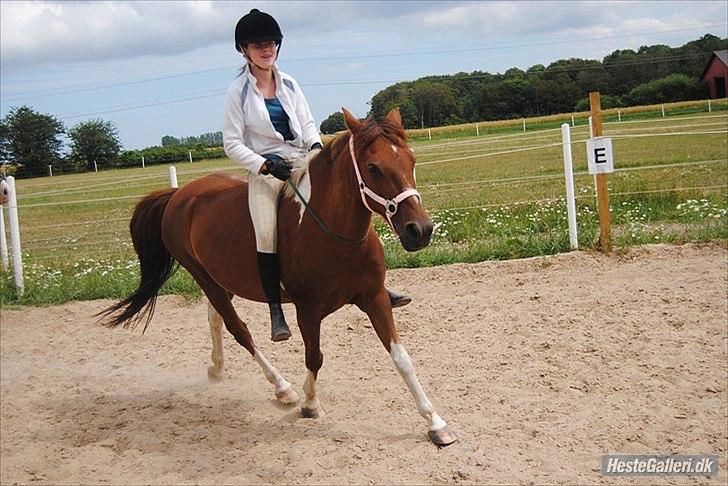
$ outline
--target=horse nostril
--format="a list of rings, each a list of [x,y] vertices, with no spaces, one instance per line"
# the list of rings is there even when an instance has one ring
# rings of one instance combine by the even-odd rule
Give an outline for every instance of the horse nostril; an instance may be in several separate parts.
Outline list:
[[[406,224],[405,228],[408,235],[410,237],[415,241],[420,239],[422,235],[422,231],[420,226],[417,222],[412,222]]]

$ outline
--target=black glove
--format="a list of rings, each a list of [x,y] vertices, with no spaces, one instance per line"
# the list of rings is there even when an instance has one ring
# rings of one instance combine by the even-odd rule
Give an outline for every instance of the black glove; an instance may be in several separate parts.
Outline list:
[[[285,181],[289,179],[292,171],[292,164],[275,154],[264,154],[263,156],[266,160],[265,164],[267,165],[268,173],[280,180]]]
[[[311,146],[310,151],[317,150],[321,150],[323,147],[321,143],[317,142],[316,142]]]

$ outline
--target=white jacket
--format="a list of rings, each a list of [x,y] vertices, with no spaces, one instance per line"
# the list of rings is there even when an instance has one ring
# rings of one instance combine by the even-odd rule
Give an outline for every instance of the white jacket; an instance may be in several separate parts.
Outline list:
[[[280,133],[276,132],[269,115],[263,96],[257,87],[255,78],[246,66],[229,88],[226,98],[222,133],[225,153],[234,162],[253,173],[258,174],[265,160],[260,154],[276,154],[285,159],[291,159],[299,157],[310,149],[313,144],[321,140],[308,104],[302,91],[295,79],[273,67],[276,85],[275,94],[289,118],[289,125],[294,139],[286,142]]]

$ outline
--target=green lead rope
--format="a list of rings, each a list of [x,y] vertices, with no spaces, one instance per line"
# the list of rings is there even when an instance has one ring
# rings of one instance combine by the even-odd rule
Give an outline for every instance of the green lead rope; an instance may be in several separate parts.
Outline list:
[[[369,233],[369,227],[366,232],[360,239],[350,239],[339,236],[333,233],[322,220],[313,208],[312,208],[301,194],[295,185],[288,178],[287,182],[304,206],[314,220],[323,231],[327,235],[338,241],[356,245],[360,244],[365,241]]]

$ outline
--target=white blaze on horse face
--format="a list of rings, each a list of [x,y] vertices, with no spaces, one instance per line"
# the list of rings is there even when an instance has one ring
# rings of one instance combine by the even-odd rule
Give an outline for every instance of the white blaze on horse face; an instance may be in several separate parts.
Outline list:
[[[290,383],[285,380],[276,368],[272,365],[261,351],[257,348],[255,348],[255,355],[254,357],[262,369],[266,378],[271,384],[275,385],[275,390],[277,396],[288,390],[291,389]]]
[[[398,148],[393,144],[391,144],[391,147],[394,153],[397,154]]]
[[[413,365],[409,356],[403,345],[391,341],[390,346],[390,353],[397,369],[413,396],[419,413],[428,421],[429,430],[434,431],[440,430],[445,428],[447,424],[436,412],[433,406],[427,397],[415,373]]]
[[[299,183],[298,189],[301,194],[306,201],[310,201],[311,189],[311,184],[310,177],[308,173],[306,173]],[[300,208],[299,225],[301,224],[302,219],[305,212],[305,207],[304,205],[297,196],[293,199],[299,204]]]

